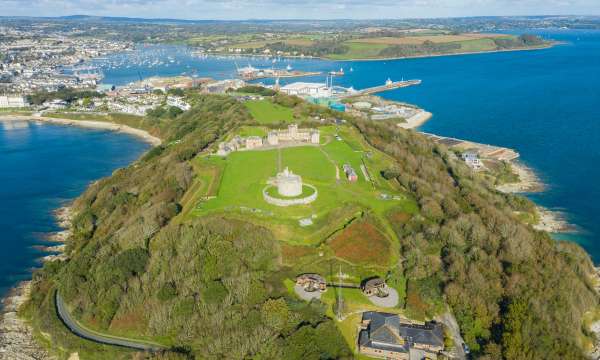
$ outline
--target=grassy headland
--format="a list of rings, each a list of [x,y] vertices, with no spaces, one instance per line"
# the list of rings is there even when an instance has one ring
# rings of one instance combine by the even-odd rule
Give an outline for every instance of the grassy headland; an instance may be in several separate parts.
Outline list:
[[[473,172],[441,146],[416,133],[398,128],[396,124],[357,119],[281,95],[269,100],[292,111],[293,119],[322,130],[321,145],[281,149],[281,161],[319,189],[319,199],[313,204],[287,209],[270,207],[259,195],[268,177],[274,175],[279,159],[278,150],[236,152],[223,159],[207,157],[221,140],[278,126],[270,120],[261,124],[257,115],[233,98],[217,96],[195,96],[193,109],[172,119],[144,117],[138,126],[162,138],[164,142],[138,161],[91,185],[73,204],[72,234],[67,244],[68,260],[49,263],[34,276],[32,297],[26,312],[50,348],[62,356],[76,350],[83,357],[111,357],[121,350],[94,345],[77,338],[60,327],[52,308],[53,289],[59,289],[72,314],[89,329],[150,340],[172,347],[171,358],[279,358],[294,359],[351,358],[354,347],[356,315],[337,323],[333,318],[336,299],[331,288],[320,301],[302,302],[290,289],[290,283],[299,272],[318,272],[335,281],[335,269],[342,265],[346,281],[355,282],[372,275],[384,276],[402,297],[399,306],[388,310],[418,319],[432,318],[450,307],[460,324],[462,335],[476,356],[494,359],[583,358],[583,346],[588,340],[582,329],[584,314],[599,303],[593,287],[591,260],[577,244],[557,242],[522,221],[522,213],[531,211],[531,203],[523,197],[497,192],[493,182]],[[345,312],[377,309],[357,291],[344,291]],[[336,177],[335,164],[351,163],[360,177],[355,184]],[[335,129],[332,118],[343,117],[349,122]],[[314,224],[302,228],[297,221],[310,216]],[[365,165],[372,181],[363,176],[360,165]],[[323,124],[307,120],[318,116],[326,119]]]

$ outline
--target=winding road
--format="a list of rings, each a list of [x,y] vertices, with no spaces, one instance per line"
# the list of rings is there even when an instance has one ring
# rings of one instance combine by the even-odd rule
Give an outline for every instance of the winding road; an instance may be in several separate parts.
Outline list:
[[[135,350],[154,352],[166,350],[165,346],[147,341],[136,340],[118,337],[99,333],[92,330],[88,329],[81,325],[74,319],[70,315],[62,299],[57,290],[55,293],[55,301],[57,314],[59,318],[70,331],[79,337],[102,344],[117,346],[128,348]]]

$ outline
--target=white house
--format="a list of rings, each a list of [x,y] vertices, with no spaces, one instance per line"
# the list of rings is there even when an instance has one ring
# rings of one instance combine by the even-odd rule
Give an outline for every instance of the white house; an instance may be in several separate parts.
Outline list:
[[[477,151],[472,150],[468,150],[461,154],[461,157],[466,164],[470,167],[475,170],[479,170],[483,168],[483,164],[480,159],[478,154]]]

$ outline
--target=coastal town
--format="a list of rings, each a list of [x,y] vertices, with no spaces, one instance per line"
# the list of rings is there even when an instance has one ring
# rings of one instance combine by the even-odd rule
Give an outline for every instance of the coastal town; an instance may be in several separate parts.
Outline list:
[[[576,330],[586,354],[600,353],[600,317],[595,310],[600,272],[587,260],[573,271],[579,250],[555,244],[548,234],[575,231],[565,218],[516,194],[544,191],[541,179],[519,160],[518,149],[423,132],[420,128],[435,116],[428,110],[388,95],[423,87],[427,80],[383,77],[359,89],[337,82],[357,71],[350,65],[328,71],[299,70],[285,64],[285,59],[343,57],[365,44],[378,44],[371,60],[389,54],[391,58],[422,56],[421,51],[458,54],[462,46],[442,41],[489,44],[472,52],[492,52],[524,47],[544,48],[552,45],[535,37],[457,31],[437,26],[428,30],[363,26],[345,38],[338,29],[328,53],[320,47],[324,30],[310,30],[311,39],[272,32],[271,24],[260,35],[200,36],[186,39],[189,48],[168,44],[157,59],[140,56],[153,48],[152,39],[174,39],[158,30],[136,39],[114,35],[107,24],[91,31],[87,25],[49,22],[30,27],[17,21],[0,24],[0,131],[28,131],[49,124],[125,133],[147,143],[138,160],[100,180],[94,179],[80,198],[62,204],[54,214],[59,231],[47,235],[38,249],[45,253],[32,279],[21,282],[4,298],[0,320],[0,359],[82,359],[97,352],[108,358],[128,355],[152,358],[348,358],[414,360],[463,360],[482,357],[519,359],[523,346],[505,339],[530,336],[510,328],[509,324],[531,325],[528,313],[533,304],[556,310],[550,302],[522,297],[524,279],[557,282],[551,266],[538,268],[543,251],[568,274],[573,291],[582,294],[579,306],[588,306]],[[182,61],[175,51],[190,59],[230,56],[218,75],[189,66],[178,74],[143,73],[140,69],[175,67]],[[258,56],[264,65],[239,66],[248,56]],[[127,79],[110,84],[104,70]],[[145,29],[143,24],[126,24],[125,29]],[[423,36],[445,40],[414,40]],[[538,286],[536,291],[558,291]]]

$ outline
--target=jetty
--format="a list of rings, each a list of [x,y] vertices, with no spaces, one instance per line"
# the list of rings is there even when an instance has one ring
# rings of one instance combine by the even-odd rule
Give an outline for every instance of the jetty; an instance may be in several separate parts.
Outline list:
[[[449,137],[445,137],[429,133],[421,132],[424,135],[435,142],[457,150],[463,151],[476,149],[482,158],[491,159],[501,161],[511,161],[519,158],[520,154],[513,149],[480,143]]]
[[[316,76],[321,74],[321,72],[311,72],[295,70],[292,70],[291,67],[286,69],[264,68],[256,68],[250,65],[242,68],[237,67],[237,63],[236,66],[237,72],[240,78],[246,81],[250,81],[254,80],[272,78],[290,78],[310,76]]]
[[[384,85],[377,86],[349,92],[340,96],[343,98],[347,98],[374,94],[406,87],[415,86],[421,84],[421,80],[405,80],[394,82],[388,79]]]

